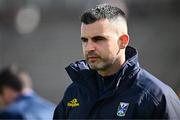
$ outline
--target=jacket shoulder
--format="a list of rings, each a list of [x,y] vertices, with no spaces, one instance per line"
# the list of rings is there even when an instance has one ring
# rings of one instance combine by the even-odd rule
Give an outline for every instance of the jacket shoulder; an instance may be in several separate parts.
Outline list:
[[[149,94],[152,98],[157,104],[162,101],[163,97],[170,96],[172,96],[177,97],[175,93],[169,86],[164,83],[148,72],[145,70],[143,69],[142,68],[137,76],[137,86],[144,90],[147,94]]]
[[[72,98],[73,97],[77,96],[78,92],[79,91],[81,87],[84,87],[79,84],[75,82],[74,82],[70,84],[65,91],[64,95],[64,99]]]

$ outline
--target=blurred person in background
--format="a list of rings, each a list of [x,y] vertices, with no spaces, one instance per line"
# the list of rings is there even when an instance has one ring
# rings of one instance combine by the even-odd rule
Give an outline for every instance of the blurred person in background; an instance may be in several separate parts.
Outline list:
[[[129,40],[126,16],[124,12],[120,9],[107,4],[101,4],[92,9],[85,11],[81,17],[81,39],[85,60],[76,61],[76,62],[69,65],[66,70],[73,82],[67,89],[62,100],[56,108],[54,114],[54,119],[70,119],[74,118],[77,119],[82,118],[105,119],[180,119],[180,102],[174,91],[168,86],[140,67],[138,60],[138,54],[135,48],[128,46]]]
[[[53,113],[55,106],[55,105],[37,95],[32,88],[32,82],[30,77],[27,72],[16,65],[12,65],[10,66],[5,68],[0,71],[0,93],[2,101],[4,105],[4,107],[1,111],[0,109],[0,119],[17,119],[36,120],[48,120],[52,119]]]
[[[0,96],[0,108],[1,110],[4,106],[4,104]]]

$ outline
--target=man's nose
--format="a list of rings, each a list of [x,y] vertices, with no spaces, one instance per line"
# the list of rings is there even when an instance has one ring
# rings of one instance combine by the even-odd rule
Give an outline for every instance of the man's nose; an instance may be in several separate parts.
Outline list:
[[[86,45],[86,50],[87,52],[92,51],[96,50],[95,49],[95,45],[92,41],[88,41]]]

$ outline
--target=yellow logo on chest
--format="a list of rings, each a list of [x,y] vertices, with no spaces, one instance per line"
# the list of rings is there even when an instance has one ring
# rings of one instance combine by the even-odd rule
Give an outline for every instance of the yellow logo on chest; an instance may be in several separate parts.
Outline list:
[[[67,106],[70,107],[76,107],[80,106],[80,105],[77,99],[75,98],[73,99],[67,103]]]

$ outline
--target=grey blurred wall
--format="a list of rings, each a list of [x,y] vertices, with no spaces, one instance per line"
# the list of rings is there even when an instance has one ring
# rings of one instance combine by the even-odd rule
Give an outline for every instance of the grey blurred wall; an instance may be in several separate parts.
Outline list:
[[[39,94],[55,103],[58,103],[62,97],[66,88],[71,82],[64,69],[68,65],[72,62],[77,60],[82,59],[82,55],[80,37],[80,25],[79,18],[83,10],[92,6],[98,3],[97,1],[88,0],[85,2],[82,0],[77,0],[75,3],[69,0],[65,1],[55,0],[52,1],[48,0],[43,1],[43,0],[34,1],[26,0],[26,2],[19,1],[18,5],[11,5],[16,3],[11,0],[4,2],[1,0],[0,19],[0,68],[12,63],[16,63],[28,70],[33,80],[34,88]],[[125,2],[127,6],[130,41],[130,45],[136,47],[139,53],[139,58],[141,66],[172,87],[175,91],[179,92],[180,78],[180,43],[179,38],[180,14],[179,12],[180,2],[175,0],[160,0],[158,1],[154,0],[150,1],[146,0],[140,0],[136,1],[132,0],[126,0]],[[32,32],[28,34],[19,34],[15,28],[14,19],[18,11],[18,9],[27,4],[34,4],[40,7],[41,13],[41,18],[38,27]]]

